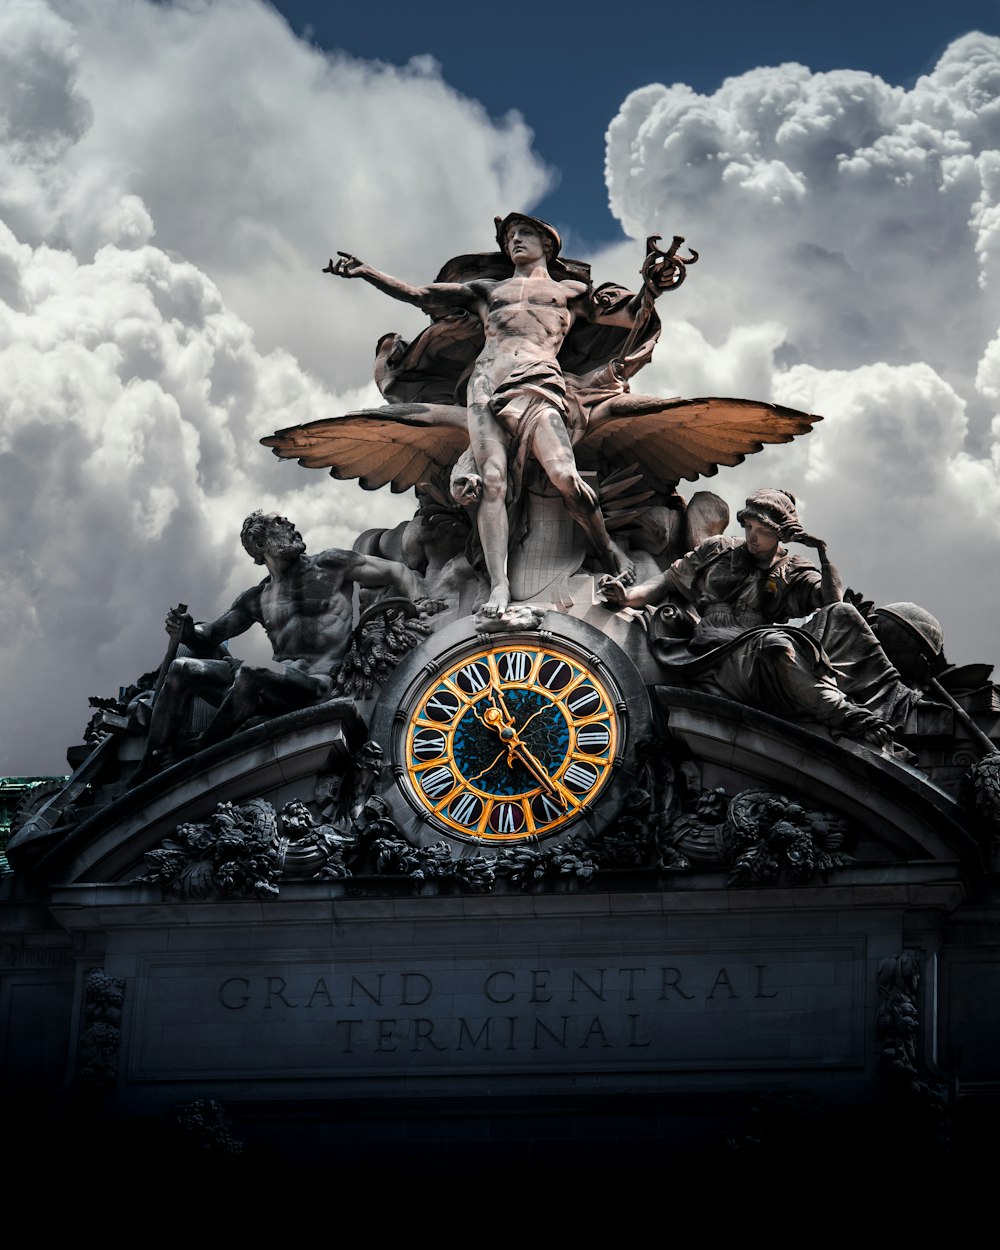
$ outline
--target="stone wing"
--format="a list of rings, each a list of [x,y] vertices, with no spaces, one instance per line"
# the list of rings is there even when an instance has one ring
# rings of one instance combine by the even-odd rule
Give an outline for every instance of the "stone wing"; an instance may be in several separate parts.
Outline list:
[[[591,414],[587,428],[576,449],[579,467],[603,472],[638,465],[648,484],[661,491],[673,490],[681,478],[691,480],[716,474],[719,465],[734,466],[767,444],[784,443],[808,431],[822,417],[773,404],[730,398],[665,399],[625,393],[599,404]]]
[[[451,469],[468,445],[466,409],[456,405],[396,404],[316,421],[278,431],[260,441],[282,459],[295,459],[305,468],[329,468],[331,475],[339,479],[357,479],[364,489],[373,490],[388,484],[398,494],[426,481],[446,490]]]

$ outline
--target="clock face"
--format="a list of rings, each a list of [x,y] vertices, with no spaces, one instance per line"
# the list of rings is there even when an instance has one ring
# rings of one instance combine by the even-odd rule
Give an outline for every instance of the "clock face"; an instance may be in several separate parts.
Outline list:
[[[428,679],[412,704],[399,745],[407,791],[430,821],[452,833],[485,843],[508,843],[561,831],[599,796],[608,783],[622,743],[621,697],[587,660],[555,642],[537,640],[473,647]]]

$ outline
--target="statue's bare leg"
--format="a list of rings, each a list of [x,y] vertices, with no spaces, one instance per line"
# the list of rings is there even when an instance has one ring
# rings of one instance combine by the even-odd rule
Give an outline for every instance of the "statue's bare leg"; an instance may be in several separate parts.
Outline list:
[[[224,740],[240,729],[246,722],[259,713],[278,715],[307,706],[325,693],[329,686],[329,682],[288,671],[278,672],[261,667],[243,665],[238,671],[232,687],[226,696],[212,722],[196,742],[198,750]]]
[[[181,657],[172,661],[163,686],[154,702],[145,750],[139,766],[133,778],[133,784],[137,784],[162,766],[164,756],[169,760],[169,749],[176,740],[187,719],[193,698],[198,695],[211,702],[219,702],[233,678],[233,668],[224,661]]]
[[[607,573],[617,578],[625,587],[635,579],[635,566],[624,551],[611,538],[607,530],[596,493],[584,480],[577,469],[573,450],[563,419],[554,408],[548,408],[536,426],[532,442],[532,454],[561,495],[568,512],[583,529],[602,562]]]
[[[490,594],[482,610],[486,616],[501,617],[510,603],[510,589],[507,569],[509,533],[506,499],[508,486],[508,461],[506,441],[492,414],[481,405],[470,404],[468,415],[471,446],[482,481],[482,495],[478,507],[477,522],[490,584]]]

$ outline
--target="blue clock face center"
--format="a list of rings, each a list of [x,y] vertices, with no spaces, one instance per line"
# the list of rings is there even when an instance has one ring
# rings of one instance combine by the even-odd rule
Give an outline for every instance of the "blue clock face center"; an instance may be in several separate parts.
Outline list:
[[[463,778],[484,793],[504,797],[525,794],[537,788],[538,783],[516,758],[510,763],[504,736],[483,723],[484,712],[493,705],[487,696],[469,706],[458,722],[454,737],[454,760]],[[570,731],[566,720],[559,708],[539,691],[512,689],[504,694],[519,739],[550,776],[564,763],[570,748]]]

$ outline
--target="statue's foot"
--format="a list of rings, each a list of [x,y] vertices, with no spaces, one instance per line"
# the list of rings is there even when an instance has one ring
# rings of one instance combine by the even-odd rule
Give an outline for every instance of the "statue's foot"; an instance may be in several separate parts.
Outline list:
[[[625,587],[631,586],[636,581],[636,571],[635,564],[619,546],[614,541],[610,542],[607,562],[610,572],[615,580]]]
[[[165,771],[178,761],[178,743],[171,746],[159,748],[147,753],[129,779],[128,788],[135,788],[159,774]]]
[[[496,619],[503,615],[510,603],[510,595],[509,584],[504,583],[494,587],[489,597],[480,610],[484,616]]]

